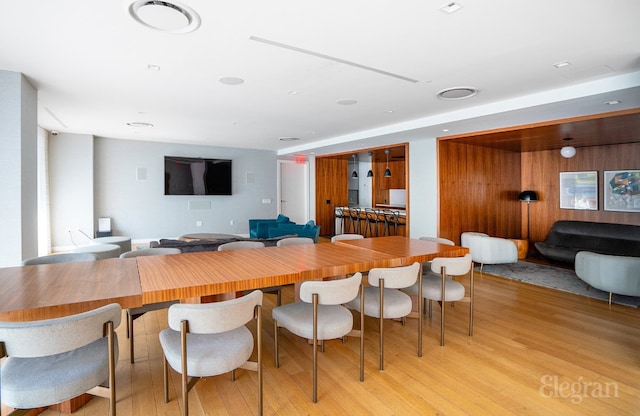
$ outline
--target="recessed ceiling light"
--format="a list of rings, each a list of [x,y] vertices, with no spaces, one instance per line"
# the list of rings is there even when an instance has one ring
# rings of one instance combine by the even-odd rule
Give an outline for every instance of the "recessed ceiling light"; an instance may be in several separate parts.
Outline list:
[[[552,65],[557,68],[561,68],[566,67],[572,65],[572,63],[568,61],[561,61],[556,63]]]
[[[138,22],[147,27],[155,29],[160,31],[172,33],[187,33],[196,30],[199,26],[201,21],[199,16],[193,9],[174,0],[168,1],[146,0],[134,0],[129,7],[129,14]]]
[[[447,132],[450,130],[447,128],[442,129],[443,132]]]
[[[337,104],[342,105],[353,105],[357,103],[357,100],[349,99],[343,99],[336,101]]]
[[[239,85],[244,83],[244,80],[240,78],[234,77],[224,77],[219,79],[219,82],[226,85]]]
[[[299,141],[300,139],[301,138],[293,137],[280,137],[279,140],[284,142],[288,142]]]
[[[385,110],[384,112],[388,114],[391,114],[395,111],[391,110]]]
[[[454,2],[451,2],[441,7],[440,10],[444,12],[444,13],[451,14],[457,11],[463,7],[459,4]]]
[[[437,97],[444,100],[459,100],[469,98],[475,96],[478,92],[477,88],[469,87],[456,87],[454,88],[449,88],[438,92]]]
[[[621,103],[621,101],[617,100],[611,100],[613,101],[608,101],[604,103],[607,105],[616,105]]]
[[[127,125],[133,127],[143,127],[145,128],[150,127],[154,127],[154,125],[150,123],[144,122],[128,122]]]
[[[299,92],[295,90],[292,90],[287,93],[290,95],[297,95]]]

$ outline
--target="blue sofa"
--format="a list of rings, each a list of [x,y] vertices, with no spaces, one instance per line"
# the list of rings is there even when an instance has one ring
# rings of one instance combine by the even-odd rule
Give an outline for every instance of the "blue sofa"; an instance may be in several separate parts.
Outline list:
[[[303,225],[299,225],[292,223],[279,223],[268,228],[268,238],[275,238],[287,235],[291,235],[295,234],[299,237],[308,237],[313,239],[316,244],[319,237],[320,229],[320,225],[315,225],[314,221],[310,221]]]
[[[278,226],[280,224],[295,224],[294,222],[290,221],[288,217],[281,214],[275,219],[249,219],[250,238],[268,238],[269,228]]]

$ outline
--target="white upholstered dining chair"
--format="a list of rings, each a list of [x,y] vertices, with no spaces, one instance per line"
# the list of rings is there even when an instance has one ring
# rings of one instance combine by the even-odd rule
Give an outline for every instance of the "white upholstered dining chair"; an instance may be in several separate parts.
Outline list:
[[[96,261],[100,258],[96,254],[92,253],[60,253],[58,254],[46,255],[28,259],[22,261],[22,266],[33,265],[53,264],[64,263],[80,262],[89,261]]]
[[[314,240],[312,238],[306,237],[286,237],[288,238],[284,238],[277,241],[277,246],[280,247],[286,246],[297,245],[315,244]]]
[[[355,273],[352,277],[329,281],[304,281],[300,287],[300,301],[281,306],[273,309],[272,313],[274,324],[274,355],[275,367],[279,368],[279,328],[283,328],[300,337],[311,340],[313,344],[313,402],[317,403],[317,357],[318,341],[322,341],[341,338],[349,335],[360,337],[360,381],[364,381],[364,315],[361,314],[360,323],[360,330],[353,331],[353,315],[343,304],[356,299],[362,303],[364,296],[361,273]]]
[[[360,299],[355,299],[345,304],[349,308],[379,319],[379,369],[384,371],[384,336],[383,325],[384,319],[400,319],[404,320],[412,311],[412,301],[409,295],[399,290],[410,287],[417,281],[420,270],[420,264],[416,262],[411,265],[391,268],[376,268],[369,270],[368,279],[369,286],[364,289],[364,302],[361,303]],[[418,327],[418,356],[422,356],[421,345],[421,328]]]
[[[8,357],[0,369],[0,403],[16,409],[29,409],[38,408],[66,401],[85,393],[101,396],[109,399],[109,415],[116,416],[115,368],[118,359],[117,336],[114,331],[120,324],[122,313],[119,304],[111,304],[90,311],[60,318],[25,322],[0,322],[0,357]]]
[[[164,393],[165,403],[169,402],[168,391],[168,367],[181,374],[182,396],[182,415],[187,416],[189,411],[188,400],[188,392],[201,377],[213,376],[231,372],[234,380],[236,369],[241,368],[258,372],[258,414],[262,416],[262,315],[261,308],[263,295],[261,291],[256,290],[240,298],[204,304],[176,304],[169,307],[168,320],[169,328],[160,332],[159,337],[164,356]],[[256,319],[256,334],[257,356],[256,361],[250,361],[254,346],[253,333],[244,325]]]
[[[431,273],[424,273],[422,279],[422,297],[427,301],[428,317],[432,318],[432,301],[440,302],[441,308],[440,337],[440,345],[444,347],[445,309],[445,302],[464,301],[469,302],[470,306],[469,317],[469,336],[473,335],[473,310],[474,288],[473,263],[471,254],[467,254],[463,257],[445,258],[434,258],[431,262]],[[460,276],[470,274],[470,287],[468,296],[466,296],[466,291],[463,284],[452,279],[453,276]],[[418,296],[420,292],[417,284],[405,289],[408,293]]]
[[[346,233],[344,234],[338,234],[334,236],[331,237],[331,242],[333,243],[337,241],[353,240],[357,239],[361,239],[365,238],[364,236],[360,234]]]
[[[126,310],[127,314],[127,335],[129,339],[130,355],[130,363],[135,363],[134,346],[134,320],[148,312],[165,309],[172,305],[180,302],[176,300],[177,301],[169,301],[146,304],[142,306],[133,308],[129,308]],[[131,258],[143,256],[168,255],[177,254],[181,254],[181,250],[177,248],[160,247],[141,249],[126,252],[121,254],[119,258]]]

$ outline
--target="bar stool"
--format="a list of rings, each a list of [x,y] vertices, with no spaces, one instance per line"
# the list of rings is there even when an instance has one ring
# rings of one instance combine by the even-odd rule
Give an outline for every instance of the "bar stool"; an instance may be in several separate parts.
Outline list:
[[[334,234],[342,234],[344,233],[345,215],[344,209],[345,208],[336,206],[334,209],[335,219],[339,221],[340,226],[339,228],[339,233],[337,229],[336,229]]]
[[[397,235],[399,212],[397,211],[385,211],[384,215],[385,219],[384,234],[387,235]],[[391,226],[393,226],[393,233],[391,230]]]
[[[365,208],[365,220],[366,218],[364,234],[366,238],[367,235],[370,237],[378,237],[378,224],[381,218],[380,211],[372,208]]]
[[[348,230],[350,233],[359,234],[360,232],[360,221],[361,209],[356,207],[348,207],[349,219],[349,223]]]

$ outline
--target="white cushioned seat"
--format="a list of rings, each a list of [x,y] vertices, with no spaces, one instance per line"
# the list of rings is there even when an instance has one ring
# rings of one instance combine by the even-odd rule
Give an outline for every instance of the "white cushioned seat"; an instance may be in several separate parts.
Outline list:
[[[441,299],[441,276],[434,274],[429,274],[423,276],[423,298],[430,299]],[[446,279],[445,284],[445,301],[457,301],[463,299],[465,295],[465,288],[461,283],[451,279]],[[416,283],[405,291],[413,295],[418,295],[418,284]]]
[[[0,322],[0,357],[7,356],[0,370],[0,397],[2,404],[18,409],[31,409],[47,406],[71,399],[85,393],[96,394],[110,398],[109,413],[115,416],[115,379],[110,376],[115,373],[118,352],[117,336],[114,330],[120,324],[122,312],[119,304],[111,304],[86,312],[59,318],[25,322]],[[113,355],[110,354],[110,342],[113,347]]]
[[[242,326],[233,330],[216,334],[187,334],[188,351],[187,366],[189,370],[189,375],[195,377],[202,377],[229,372],[240,367],[249,359],[252,353],[254,343],[252,334],[246,327]],[[169,365],[177,372],[181,372],[181,345],[180,332],[169,329],[165,329],[159,333],[160,342]]]
[[[395,289],[390,289],[384,288],[384,295],[385,302],[384,307],[384,319],[393,319],[405,317],[412,312],[412,302],[410,296]],[[380,287],[365,287],[364,307],[365,315],[380,318]],[[360,310],[360,300],[356,299],[346,304],[350,309]]]
[[[73,351],[49,356],[34,358],[12,358],[2,368],[2,399],[3,403],[13,407],[28,408],[36,408],[58,403],[77,397],[79,392],[85,392],[96,386],[105,382],[108,378],[108,356],[105,352],[107,348],[107,338],[102,338],[88,345]],[[115,340],[115,359],[118,360],[117,339],[116,335]]]
[[[300,337],[309,339],[313,339],[313,326],[308,324],[313,321],[313,307],[312,303],[297,302],[295,303],[287,304],[274,309],[272,313],[273,318],[278,321],[280,327],[284,327],[294,334]],[[353,317],[350,311],[344,307],[333,305],[318,305],[318,327],[317,338],[320,340],[326,340],[339,338],[350,332],[353,328]]]

